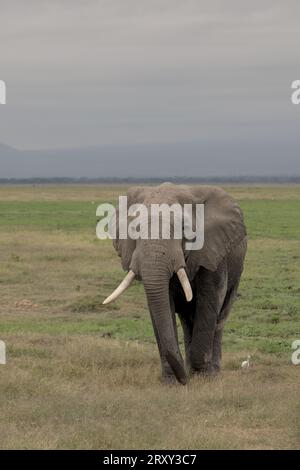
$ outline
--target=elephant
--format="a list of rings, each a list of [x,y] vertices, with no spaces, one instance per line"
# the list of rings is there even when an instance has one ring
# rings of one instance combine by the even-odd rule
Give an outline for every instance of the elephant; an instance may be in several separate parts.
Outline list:
[[[161,380],[168,384],[179,382],[184,385],[188,382],[188,378],[196,374],[207,376],[214,376],[221,370],[222,336],[225,323],[237,294],[247,248],[247,236],[242,211],[232,197],[219,187],[201,185],[193,186],[164,183],[158,186],[131,187],[127,192],[128,205],[143,204],[148,208],[152,204],[189,204],[194,207],[198,204],[204,204],[204,242],[201,249],[187,249],[184,236],[180,239],[171,238],[144,239],[120,238],[117,222],[117,234],[112,243],[121,259],[123,269],[128,272],[121,284],[103,303],[107,304],[117,298],[135,279],[143,283],[161,362]],[[176,313],[179,317],[184,337],[185,363],[179,347],[176,319]],[[118,221],[118,207],[115,217]]]

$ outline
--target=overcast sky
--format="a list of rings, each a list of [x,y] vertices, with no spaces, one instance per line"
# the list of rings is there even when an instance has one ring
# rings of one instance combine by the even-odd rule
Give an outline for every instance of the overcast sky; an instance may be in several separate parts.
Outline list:
[[[250,2],[238,0],[215,1],[185,0],[51,0],[0,1],[0,78],[7,83],[7,106],[0,105],[0,142],[20,148],[48,148],[94,146],[103,144],[174,143],[216,141],[229,149],[232,142],[253,142],[263,153],[264,146],[278,141],[288,154],[298,152],[300,140],[300,106],[291,105],[291,82],[300,78],[300,1],[255,0]]]

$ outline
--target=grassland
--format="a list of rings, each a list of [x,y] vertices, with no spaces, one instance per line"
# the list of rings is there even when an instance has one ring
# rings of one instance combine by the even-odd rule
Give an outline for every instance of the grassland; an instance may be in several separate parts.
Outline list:
[[[0,365],[0,448],[96,448],[107,449],[158,448],[218,449],[223,448],[298,448],[300,443],[300,368],[291,364],[291,342],[300,338],[300,188],[296,186],[227,187],[228,191],[238,199],[244,211],[249,235],[249,249],[239,295],[226,328],[222,374],[212,381],[194,377],[187,387],[161,385],[159,381],[159,361],[142,286],[136,282],[115,304],[103,306],[102,301],[124,276],[110,241],[98,241],[95,236],[96,208],[100,202],[112,202],[127,189],[122,186],[51,186],[9,187],[1,186],[0,194],[0,338],[7,343],[7,365]],[[250,352],[252,365],[247,371],[241,370],[240,364]]]

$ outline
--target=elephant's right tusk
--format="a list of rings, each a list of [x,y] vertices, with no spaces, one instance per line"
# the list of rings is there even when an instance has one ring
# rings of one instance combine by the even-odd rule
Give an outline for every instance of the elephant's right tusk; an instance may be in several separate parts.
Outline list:
[[[191,287],[188,277],[184,268],[181,268],[177,271],[177,275],[182,287],[185,294],[186,299],[189,303],[192,300],[193,296],[192,288]]]
[[[117,299],[130,285],[133,281],[135,277],[135,274],[131,269],[120,284],[110,296],[106,298],[103,302],[104,305],[109,303]]]

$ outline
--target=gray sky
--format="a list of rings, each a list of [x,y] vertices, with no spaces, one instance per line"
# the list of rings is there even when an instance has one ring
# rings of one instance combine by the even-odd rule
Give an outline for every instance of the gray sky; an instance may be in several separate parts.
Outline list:
[[[258,154],[252,157],[259,159],[266,146],[279,147],[276,159],[285,158],[282,154],[282,146],[292,157],[290,171],[300,171],[296,161],[300,140],[300,106],[291,105],[291,81],[300,78],[300,4],[298,0],[255,0],[250,2],[238,0],[150,0],[52,0],[0,1],[0,78],[7,83],[7,106],[0,106],[0,141],[16,147],[29,149],[154,143],[217,142],[228,150],[236,151],[236,141],[240,142],[239,151],[249,143],[254,143]]]

